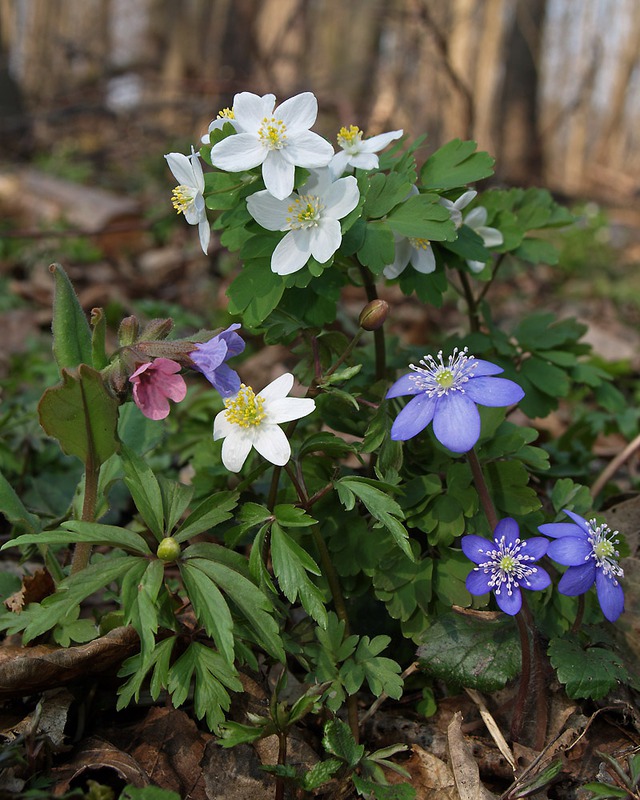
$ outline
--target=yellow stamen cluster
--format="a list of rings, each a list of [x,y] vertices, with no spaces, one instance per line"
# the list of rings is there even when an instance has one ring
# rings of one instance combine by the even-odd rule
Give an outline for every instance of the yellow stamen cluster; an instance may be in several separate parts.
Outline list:
[[[269,118],[265,117],[262,121],[258,135],[263,144],[271,150],[278,149],[282,149],[286,144],[286,125],[282,120],[278,120],[273,117]]]
[[[235,114],[233,110],[227,107],[218,112],[217,117],[219,119],[235,119]]]
[[[172,205],[178,214],[184,213],[193,202],[194,198],[194,190],[190,187],[179,185],[174,188],[172,194]]]
[[[415,249],[419,249],[426,250],[430,245],[430,240],[424,238],[408,237],[411,244]]]
[[[342,147],[347,147],[361,141],[363,134],[359,127],[352,125],[347,129],[346,127],[342,127],[339,132],[337,138],[338,144]]]
[[[259,425],[263,421],[266,416],[264,409],[264,399],[259,395],[256,396],[252,388],[242,384],[235,398],[229,398],[224,401],[226,411],[224,412],[227,419],[230,423],[238,425],[243,428]]]
[[[324,206],[320,201],[318,197],[313,195],[300,195],[289,205],[287,211],[290,216],[286,217],[286,222],[290,229],[301,229],[317,226]]]

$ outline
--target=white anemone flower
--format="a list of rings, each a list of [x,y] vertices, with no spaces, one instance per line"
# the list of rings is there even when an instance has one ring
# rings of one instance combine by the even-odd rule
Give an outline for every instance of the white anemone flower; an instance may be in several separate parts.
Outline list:
[[[236,118],[234,108],[227,107],[220,110],[215,118],[209,125],[207,134],[203,135],[201,138],[202,143],[206,144],[210,144],[210,135],[212,131],[222,129],[225,124],[230,123],[238,133],[241,129]],[[265,111],[268,112],[270,107],[272,109],[275,102],[275,95],[271,94],[262,95],[262,100],[265,104]]]
[[[464,223],[482,238],[484,246],[488,248],[501,246],[504,241],[503,234],[497,229],[486,225],[488,215],[486,207],[478,206],[470,211],[464,218]],[[466,262],[470,269],[475,273],[482,271],[486,264],[482,261],[468,260]]]
[[[340,220],[348,214],[357,206],[360,194],[355,177],[351,176],[333,181],[330,169],[313,170],[306,183],[283,200],[276,199],[267,191],[260,191],[247,198],[247,207],[253,218],[264,228],[274,231],[289,231],[276,246],[271,259],[271,270],[278,275],[291,274],[303,268],[312,255],[320,263],[327,262],[340,246],[342,239]]]
[[[288,439],[279,424],[303,418],[315,410],[315,400],[307,398],[287,398],[295,380],[292,374],[285,373],[273,381],[256,396],[252,388],[242,384],[236,396],[225,399],[225,408],[214,419],[213,440],[223,439],[222,460],[225,467],[232,472],[239,472],[253,446],[265,459],[278,466],[285,466],[291,455],[291,448]]]
[[[368,170],[377,169],[379,165],[379,160],[376,154],[387,146],[390,142],[399,138],[403,135],[403,130],[398,130],[377,135],[363,140],[363,132],[356,126],[352,125],[348,128],[342,127],[338,133],[337,140],[341,150],[333,156],[329,166],[334,176],[340,177],[348,167],[358,168]]]
[[[395,248],[395,255],[393,264],[385,266],[383,273],[386,278],[391,279],[398,277],[410,263],[419,272],[425,274],[432,273],[436,268],[436,262],[434,252],[428,239],[416,237],[404,237],[394,234]],[[413,185],[404,200],[419,194],[417,187]]]
[[[200,242],[203,252],[207,255],[210,236],[210,228],[207,218],[203,194],[205,186],[203,170],[198,156],[193,147],[190,157],[180,153],[170,153],[165,156],[169,167],[175,178],[179,181],[179,185],[174,188],[172,195],[172,204],[178,214],[183,213],[187,222],[192,225],[198,225]]]
[[[462,209],[469,205],[477,195],[477,191],[473,190],[466,191],[456,201],[452,201],[445,198],[440,198],[439,203],[448,209],[451,221],[455,224],[456,229],[460,228],[463,223],[462,213]]]
[[[309,129],[315,122],[318,110],[317,99],[311,92],[302,93],[287,100],[274,109],[275,99],[273,95],[260,96],[247,92],[241,92],[234,97],[233,111],[237,133],[222,140],[213,147],[211,153],[212,164],[220,169],[231,172],[246,171],[262,165],[262,175],[267,190],[275,197],[281,200],[287,198],[293,190],[295,167],[316,168],[326,166],[333,155],[333,147],[323,138]]]

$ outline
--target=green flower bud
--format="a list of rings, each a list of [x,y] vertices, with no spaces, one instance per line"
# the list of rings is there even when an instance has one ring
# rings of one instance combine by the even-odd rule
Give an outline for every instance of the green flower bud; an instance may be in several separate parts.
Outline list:
[[[161,541],[157,549],[157,557],[161,560],[168,563],[176,560],[179,556],[181,551],[180,544],[172,537],[167,537]]]
[[[388,315],[389,307],[387,302],[377,298],[366,305],[360,314],[359,319],[359,324],[362,329],[369,331],[374,331],[380,328],[384,323]]]
[[[119,327],[118,334],[118,340],[120,347],[131,345],[137,340],[139,332],[139,323],[135,316],[132,315],[123,319]]]

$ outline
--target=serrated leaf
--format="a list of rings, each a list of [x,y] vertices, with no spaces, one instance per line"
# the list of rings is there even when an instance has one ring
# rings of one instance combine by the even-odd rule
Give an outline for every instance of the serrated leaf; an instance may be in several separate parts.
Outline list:
[[[322,740],[322,744],[325,750],[345,762],[351,769],[355,768],[362,758],[364,754],[364,746],[356,743],[352,733],[348,725],[337,718],[328,722],[324,728]]]
[[[150,555],[151,551],[142,537],[130,530],[114,526],[77,520],[62,522],[62,529],[51,531],[43,531],[37,534],[26,534],[4,544],[2,548],[27,544],[55,544],[70,545],[79,542],[104,545],[121,548],[132,551],[140,555]]]
[[[431,676],[449,683],[476,689],[483,692],[492,692],[504,687],[506,683],[517,675],[521,668],[521,655],[518,637],[513,621],[502,619],[487,621],[451,613],[442,616],[429,628],[418,651],[418,659],[421,668]]]
[[[194,491],[194,487],[182,484],[177,481],[172,480],[159,476],[159,483],[162,497],[163,509],[163,516],[166,521],[165,526],[165,531],[168,535],[173,529],[180,519],[183,513],[189,504]]]
[[[453,139],[435,152],[424,164],[420,173],[420,179],[423,187],[427,189],[440,189],[445,190],[464,186],[488,177],[492,175],[495,159],[484,151],[476,152],[477,143],[473,141],[463,141],[459,139]]]
[[[258,327],[278,305],[284,291],[285,285],[283,278],[271,271],[269,259],[259,259],[246,264],[227,290],[227,295],[229,299],[229,314],[242,314],[244,323],[249,327]]]
[[[271,551],[274,574],[283,593],[290,602],[295,602],[298,598],[305,609],[316,622],[322,627],[326,627],[327,621],[327,614],[322,593],[318,587],[308,577],[307,572],[316,575],[320,575],[321,571],[309,554],[289,536],[285,532],[278,523],[273,523],[271,530]]]
[[[541,264],[556,265],[559,260],[558,248],[550,242],[541,239],[533,238],[525,238],[517,248],[513,251],[513,255],[523,260],[533,264]]]
[[[589,647],[584,650],[574,638],[566,637],[552,639],[549,644],[548,653],[552,664],[557,672],[558,680],[565,685],[566,692],[571,699],[582,698],[600,699],[615,688],[620,683],[629,682],[629,675],[621,660],[615,653],[600,647]]]
[[[414,800],[416,793],[415,789],[408,783],[388,784],[386,785],[377,783],[354,774],[352,778],[353,783],[359,795],[364,797],[368,800]]]
[[[199,559],[191,559],[180,564],[180,572],[187,594],[192,605],[197,620],[205,629],[208,635],[212,637],[222,654],[231,665],[234,660],[233,622],[229,608],[222,594],[210,577],[198,569]]]
[[[60,264],[54,263],[48,268],[54,277],[55,282],[52,323],[53,341],[53,353],[60,370],[76,368],[81,364],[92,365],[92,359],[91,330],[86,317],[79,303],[71,282]]]
[[[393,233],[386,221],[373,221],[366,224],[363,240],[357,250],[358,260],[362,265],[367,267],[376,274],[380,274],[385,266],[393,263],[395,255],[395,246]]]
[[[0,471],[0,512],[11,524],[25,528],[31,533],[35,533],[41,530],[42,524],[37,516],[28,511],[15,491]]]
[[[380,171],[369,175],[368,186],[363,211],[364,216],[370,219],[374,219],[382,217],[389,213],[395,206],[406,198],[412,187],[413,183],[406,176],[394,171],[386,175]]]
[[[404,237],[414,237],[426,239],[430,241],[452,241],[456,239],[457,232],[447,209],[438,203],[437,195],[427,194],[421,194],[412,196],[394,210],[387,218],[387,224],[397,234]]]
[[[273,513],[278,523],[283,526],[288,527],[307,527],[318,522],[301,508],[288,504],[275,505]]]
[[[146,524],[160,542],[165,536],[163,507],[162,496],[158,479],[143,458],[129,448],[122,446],[122,458],[125,475],[125,482],[131,494],[137,508]]]
[[[336,458],[340,458],[345,457],[356,452],[356,447],[332,433],[326,432],[320,432],[310,436],[303,442],[298,451],[299,458],[302,458],[310,453],[318,452],[322,452],[331,457]]]
[[[85,465],[89,464],[96,469],[118,450],[117,427],[118,401],[107,389],[99,372],[83,363],[72,372],[65,368],[61,369],[62,385],[46,389],[38,405],[39,421],[46,433],[57,439],[64,453],[78,457]]]
[[[329,781],[342,765],[341,761],[337,759],[329,759],[316,763],[304,776],[302,780],[302,788],[306,791],[313,791]]]
[[[197,506],[180,525],[174,534],[174,538],[180,543],[193,536],[208,530],[231,518],[231,512],[237,505],[238,493],[225,491],[210,495]]]

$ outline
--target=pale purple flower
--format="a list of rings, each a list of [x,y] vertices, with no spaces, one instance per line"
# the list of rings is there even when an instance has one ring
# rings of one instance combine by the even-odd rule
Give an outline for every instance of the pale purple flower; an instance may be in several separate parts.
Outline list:
[[[169,401],[180,402],[186,397],[187,388],[184,379],[178,374],[181,368],[180,364],[170,359],[161,357],[149,362],[145,362],[132,373],[129,380],[133,385],[133,400],[145,416],[153,420],[160,420],[168,416],[170,408]]]
[[[225,330],[205,342],[196,344],[196,349],[190,353],[190,357],[198,370],[201,371],[223,398],[236,394],[240,388],[240,379],[237,373],[225,363],[228,359],[241,353],[245,347],[245,342],[235,331],[242,326],[235,322]]]
[[[476,535],[467,535],[461,538],[461,546],[464,553],[476,566],[468,575],[466,581],[467,590],[474,595],[481,595],[492,591],[501,610],[510,615],[518,614],[522,606],[521,588],[532,590],[542,590],[550,585],[551,580],[546,570],[534,564],[547,552],[549,541],[541,536],[528,539],[521,539],[517,522],[511,518],[505,518],[497,524],[492,541]]]
[[[565,509],[565,513],[572,519],[573,523],[550,523],[539,526],[540,532],[555,539],[550,545],[548,551],[549,557],[561,564],[568,566],[557,587],[562,594],[574,596],[586,593],[595,582],[598,599],[605,617],[613,623],[624,610],[624,592],[618,580],[625,575],[618,562],[619,552],[616,548],[618,531],[613,531],[604,523],[598,524],[595,519],[587,520],[571,511]]]
[[[409,365],[414,372],[403,376],[394,383],[386,395],[387,399],[407,395],[414,395],[394,421],[391,431],[391,439],[403,441],[418,435],[432,420],[435,437],[452,452],[461,453],[471,450],[480,436],[481,426],[480,416],[476,404],[494,407],[508,406],[520,401],[524,395],[523,390],[511,380],[493,377],[502,372],[502,368],[492,363],[469,356],[466,347],[461,351],[455,349],[445,365],[441,350],[437,355],[437,360],[428,354],[419,362],[420,366]]]

